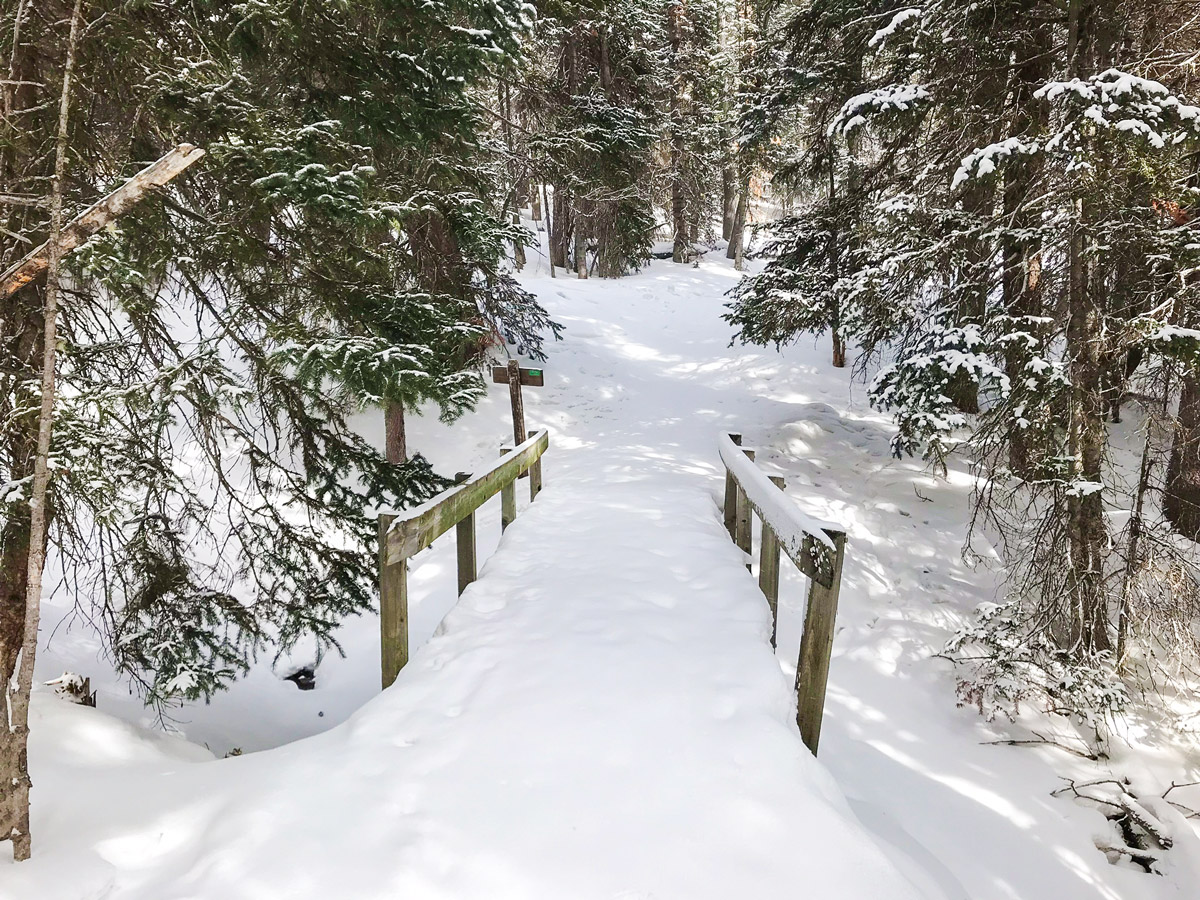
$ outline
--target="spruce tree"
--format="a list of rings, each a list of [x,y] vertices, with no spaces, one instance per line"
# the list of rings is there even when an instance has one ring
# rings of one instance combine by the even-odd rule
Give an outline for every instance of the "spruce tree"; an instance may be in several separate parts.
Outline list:
[[[1200,111],[1191,103],[1181,54],[1192,28],[1178,6],[1071,0],[1065,20],[1058,5],[1028,0],[986,5],[946,0],[904,10],[815,1],[777,10],[770,30],[777,49],[799,63],[776,83],[757,112],[757,128],[807,135],[799,161],[811,161],[826,134],[835,182],[822,196],[810,175],[811,200],[798,216],[775,227],[764,272],[737,287],[729,316],[747,341],[780,342],[835,326],[860,347],[860,364],[883,363],[869,385],[872,401],[897,415],[896,453],[923,452],[942,469],[952,451],[967,454],[982,477],[974,518],[1003,549],[1012,597],[953,642],[951,649],[981,666],[963,685],[971,700],[1009,710],[1032,690],[1067,710],[1112,709],[1126,696],[1114,666],[1127,662],[1135,642],[1149,649],[1164,638],[1160,585],[1183,561],[1144,515],[1122,535],[1111,534],[1108,509],[1126,504],[1143,509],[1147,465],[1132,492],[1110,466],[1106,418],[1117,418],[1131,378],[1163,390],[1163,373],[1182,366],[1186,383],[1196,303],[1190,209],[1195,201],[1194,159],[1200,144]],[[1174,609],[1183,616],[1197,590],[1184,580]],[[829,213],[839,184],[854,198],[848,208]],[[1172,475],[1191,457],[1177,451]]]
[[[469,90],[517,60],[527,9],[511,0],[449,0],[437,3],[196,3],[174,6],[89,2],[77,68],[78,115],[71,120],[68,207],[72,213],[179,140],[207,149],[202,167],[66,259],[71,287],[62,304],[59,378],[64,387],[55,422],[50,539],[90,620],[102,624],[116,663],[155,701],[208,696],[245,669],[255,654],[312,635],[328,646],[340,620],[374,605],[374,510],[417,502],[446,484],[419,455],[396,467],[354,431],[348,419],[366,406],[431,404],[449,419],[469,408],[484,391],[479,368],[491,345],[508,336],[536,350],[551,323],[507,270],[505,249],[516,233],[491,205],[494,174],[476,138],[482,127]],[[0,150],[4,200],[0,263],[6,266],[47,235],[42,195],[53,123],[43,101],[59,88],[63,3],[25,4],[2,13],[4,46],[14,48]],[[37,392],[31,377],[41,318],[41,288],[35,284],[16,295],[0,315],[0,480],[4,512],[0,546],[0,645],[8,678],[25,600],[29,478]]]
[[[550,264],[573,269],[583,279],[593,270],[602,277],[617,277],[637,268],[648,259],[655,226],[655,152],[660,131],[666,17],[656,0],[593,4],[556,0],[539,4],[537,25],[520,97],[529,137],[530,169],[551,188]]]

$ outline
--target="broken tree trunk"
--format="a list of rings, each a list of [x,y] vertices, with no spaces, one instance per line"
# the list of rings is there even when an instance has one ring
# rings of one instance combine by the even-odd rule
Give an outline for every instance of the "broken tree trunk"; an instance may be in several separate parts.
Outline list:
[[[132,177],[122,185],[82,212],[62,228],[57,241],[59,257],[65,256],[85,242],[88,238],[125,213],[141,200],[148,191],[165,185],[204,155],[205,151],[190,144],[181,144],[164,156]],[[32,251],[0,275],[0,299],[6,298],[45,275],[49,266],[51,241],[47,241]]]

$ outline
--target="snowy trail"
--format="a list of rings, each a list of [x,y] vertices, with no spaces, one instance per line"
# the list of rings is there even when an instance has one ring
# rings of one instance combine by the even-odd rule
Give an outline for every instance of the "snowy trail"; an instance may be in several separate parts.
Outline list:
[[[868,409],[844,370],[829,369],[825,342],[776,351],[730,346],[721,297],[739,276],[721,260],[696,268],[659,264],[628,280],[583,282],[534,274],[528,281],[568,332],[551,351],[545,389],[525,392],[530,425],[552,429],[544,492],[499,540],[498,502],[479,511],[481,577],[454,606],[454,540],[444,539],[415,559],[409,584],[415,656],[394,689],[378,695],[378,623],[372,616],[348,622],[340,634],[348,658],[325,657],[314,692],[300,693],[265,664],[210,706],[188,707],[178,717],[190,739],[260,752],[215,762],[190,745],[150,737],[103,712],[138,721],[147,717],[116,679],[105,680],[86,635],[63,630],[38,662],[46,679],[68,668],[94,675],[102,713],[37,698],[33,735],[35,860],[0,874],[0,900],[262,900],[396,897],[433,898],[864,898],[910,896],[877,847],[931,900],[1191,900],[1200,874],[1200,838],[1182,835],[1167,879],[1109,866],[1094,841],[1108,826],[1101,814],[1049,795],[1066,777],[1095,778],[1094,768],[1062,754],[987,745],[1011,733],[954,704],[953,671],[933,656],[979,602],[995,599],[998,574],[960,559],[971,480],[962,469],[932,480],[920,460],[891,460],[888,417]],[[777,658],[768,649],[766,605],[716,517],[722,473],[714,438],[722,431],[743,431],[766,471],[787,475],[788,493],[812,515],[847,527],[849,545],[819,766],[805,753],[791,719],[790,682],[802,621],[803,579],[784,565]],[[449,428],[429,418],[411,422],[410,441],[447,473],[492,461],[509,427],[506,390],[497,385],[476,413]],[[1181,750],[1163,740],[1152,752],[1127,753],[1126,771],[1188,781],[1200,776]]]
[[[652,468],[616,480],[611,466],[596,465],[593,479],[559,477],[518,521],[434,638],[399,678],[394,691],[351,725],[346,742],[355,747],[395,744],[394,773],[378,783],[380,805],[428,825],[403,853],[398,885],[429,885],[438,897],[786,897],[913,897],[847,813],[836,788],[805,752],[792,725],[789,686],[770,652],[766,606],[714,513],[711,500],[696,479]]]
[[[754,898],[906,898],[915,896],[853,819],[834,784],[803,748],[793,723],[790,685],[771,654],[767,607],[719,521],[704,479],[648,464],[622,470],[620,458],[591,453],[569,480],[547,465],[548,488],[512,527],[434,638],[420,650],[392,688],[338,730],[279,750],[184,770],[182,779],[163,777],[171,795],[193,797],[191,816],[156,817],[135,803],[125,837],[100,841],[94,862],[121,863],[140,840],[175,848],[155,864],[151,880],[98,864],[94,887],[117,897],[275,898],[411,896],[445,898],[557,897]],[[220,777],[244,786],[235,800],[204,804]],[[77,868],[62,891],[37,896],[79,897]]]
[[[723,527],[714,501],[716,413],[705,409],[717,392],[702,380],[684,401],[660,369],[677,365],[611,324],[577,316],[580,373],[589,374],[585,353],[615,348],[625,359],[611,378],[563,379],[537,403],[552,432],[544,493],[522,511],[472,584],[391,687],[338,728],[277,750],[169,770],[150,779],[106,822],[98,816],[70,846],[49,848],[0,885],[0,897],[82,897],[227,900],[405,897],[424,898],[757,898],[908,900],[919,896],[859,824],[832,779],[802,745],[796,728],[791,682],[771,651],[768,606]],[[608,434],[604,414],[636,394],[640,416],[612,416],[621,429]],[[568,426],[577,415],[603,426],[589,437]],[[415,574],[440,551],[412,560]],[[687,459],[704,443],[712,458]]]

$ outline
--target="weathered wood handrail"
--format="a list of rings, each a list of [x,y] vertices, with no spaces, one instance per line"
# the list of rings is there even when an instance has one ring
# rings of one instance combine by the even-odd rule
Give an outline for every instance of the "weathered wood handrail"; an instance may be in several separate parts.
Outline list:
[[[515,481],[525,472],[529,473],[531,502],[542,489],[541,457],[549,447],[549,433],[544,429],[535,432],[519,446],[505,445],[501,447],[499,460],[479,474],[460,473],[456,484],[421,505],[397,514],[385,514],[379,516],[379,545],[382,684],[385,689],[392,683],[409,658],[407,600],[407,560],[454,527],[457,539],[458,590],[460,594],[476,578],[475,511],[488,499],[500,492],[502,499],[501,526],[505,530],[517,516]]]
[[[726,469],[723,519],[732,539],[746,554],[751,554],[752,514],[758,514],[762,524],[760,548],[759,583],[768,601],[772,616],[771,647],[777,646],[779,565],[781,550],[810,581],[796,675],[797,721],[803,741],[815,756],[819,744],[846,541],[845,532],[830,528],[810,518],[786,497],[782,477],[769,477],[754,464],[755,451],[741,446],[741,434],[727,434],[719,439],[719,452]]]

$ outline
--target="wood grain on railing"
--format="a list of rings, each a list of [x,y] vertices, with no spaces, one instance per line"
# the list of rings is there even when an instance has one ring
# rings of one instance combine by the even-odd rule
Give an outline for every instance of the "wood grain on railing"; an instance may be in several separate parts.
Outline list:
[[[752,542],[752,513],[759,515],[762,524],[759,563],[759,584],[767,600],[772,616],[771,647],[777,644],[780,556],[785,554],[809,580],[804,627],[796,673],[797,722],[803,741],[815,756],[819,742],[845,550],[846,534],[811,518],[785,496],[783,477],[769,477],[755,465],[755,451],[742,446],[742,435],[730,433],[719,438],[719,452],[726,469],[723,521],[736,545],[749,556]]]
[[[452,528],[456,529],[458,593],[462,593],[477,576],[475,512],[485,501],[499,492],[502,498],[501,527],[505,530],[517,516],[515,480],[526,472],[530,472],[530,498],[534,500],[542,488],[541,457],[549,445],[548,431],[540,429],[519,445],[502,447],[499,460],[479,474],[459,473],[456,484],[421,505],[402,512],[380,515],[379,538],[381,645],[382,684],[384,688],[391,685],[409,658],[407,595],[407,560]]]

